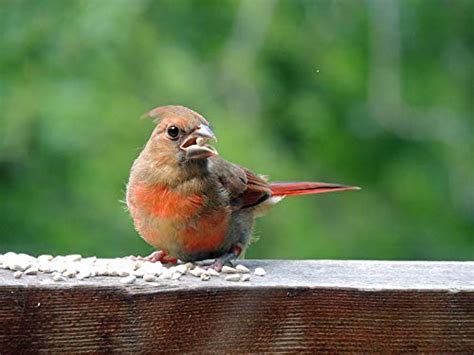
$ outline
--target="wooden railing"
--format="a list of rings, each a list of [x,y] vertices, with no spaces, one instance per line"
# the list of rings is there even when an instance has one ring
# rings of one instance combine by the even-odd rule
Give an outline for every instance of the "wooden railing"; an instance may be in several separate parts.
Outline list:
[[[231,282],[215,277],[206,282],[187,274],[178,281],[162,280],[152,285],[141,280],[129,285],[119,283],[120,278],[108,277],[50,282],[51,275],[24,276],[16,280],[10,270],[0,270],[0,354],[37,351],[60,352],[196,352],[200,353],[271,352],[453,352],[474,353],[474,262],[395,262],[373,261],[249,261],[242,262],[252,269],[262,265],[268,273],[263,277],[253,276],[248,282]]]

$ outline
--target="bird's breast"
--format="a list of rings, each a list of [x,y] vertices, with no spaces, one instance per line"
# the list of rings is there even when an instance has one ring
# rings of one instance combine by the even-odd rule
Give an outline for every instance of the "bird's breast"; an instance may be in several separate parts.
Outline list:
[[[225,239],[229,224],[231,211],[226,207],[211,209],[206,208],[206,196],[199,193],[184,193],[161,186],[150,186],[134,185],[129,187],[127,195],[127,202],[137,230],[148,243],[159,249],[165,250],[171,255],[186,259],[190,255],[211,252],[221,248],[225,243]]]

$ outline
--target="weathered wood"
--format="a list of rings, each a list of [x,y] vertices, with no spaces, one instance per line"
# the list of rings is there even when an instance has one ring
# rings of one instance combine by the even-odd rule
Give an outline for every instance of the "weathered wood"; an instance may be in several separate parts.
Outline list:
[[[150,286],[141,281],[134,285],[121,285],[118,278],[98,278],[49,284],[42,282],[47,276],[24,276],[17,281],[9,271],[0,270],[0,353],[12,353],[22,351],[78,352],[82,351],[103,352],[272,352],[320,351],[385,352],[391,351],[456,352],[474,352],[474,262],[389,262],[367,261],[244,261],[250,267],[263,266],[267,271],[267,277],[253,277],[251,282],[234,283],[216,279],[204,282],[189,275],[178,281],[162,281],[159,286]]]

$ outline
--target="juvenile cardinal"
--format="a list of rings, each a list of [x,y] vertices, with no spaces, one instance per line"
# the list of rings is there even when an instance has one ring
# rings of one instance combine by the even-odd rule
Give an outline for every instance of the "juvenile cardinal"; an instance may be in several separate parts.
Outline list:
[[[327,192],[358,189],[357,187],[315,182],[281,182],[269,183],[266,178],[240,166],[224,160],[209,142],[217,139],[206,119],[195,111],[182,106],[162,106],[151,110],[147,115],[155,121],[157,125],[146,145],[132,166],[128,183],[126,201],[136,229],[142,238],[158,250],[145,259],[151,261],[176,262],[176,258],[185,261],[194,261],[206,259],[216,259],[212,267],[219,269],[226,263],[240,256],[250,243],[255,218],[286,196],[314,194]]]

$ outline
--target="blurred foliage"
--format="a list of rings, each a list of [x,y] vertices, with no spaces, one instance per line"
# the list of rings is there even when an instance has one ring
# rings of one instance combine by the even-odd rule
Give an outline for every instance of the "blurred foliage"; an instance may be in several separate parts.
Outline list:
[[[157,105],[182,104],[197,110],[211,121],[219,137],[218,149],[223,157],[278,180],[315,180],[360,185],[363,191],[287,199],[257,223],[256,232],[261,240],[251,247],[246,257],[263,258],[460,259],[474,258],[474,136],[473,131],[474,1],[405,1],[295,0],[265,1],[157,1],[151,0],[7,1],[0,4],[0,252],[11,250],[33,253],[76,253],[105,256],[146,254],[153,250],[138,237],[122,202],[129,169],[152,129],[152,123],[138,120],[142,113]]]

